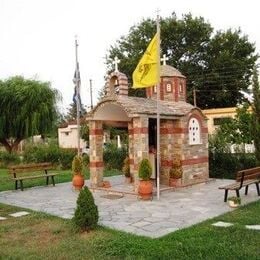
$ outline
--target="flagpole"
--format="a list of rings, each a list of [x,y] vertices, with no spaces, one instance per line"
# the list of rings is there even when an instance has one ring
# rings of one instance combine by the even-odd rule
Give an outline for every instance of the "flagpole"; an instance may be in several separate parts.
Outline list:
[[[157,171],[157,200],[161,199],[160,198],[160,113],[159,109],[160,91],[160,30],[159,15],[159,11],[157,11],[157,18],[156,22],[157,26],[157,32],[158,36],[157,47],[158,52],[157,53],[157,59],[158,67],[157,65],[158,71],[158,76],[159,78],[156,89],[157,89],[157,131],[157,149],[156,147],[157,153],[156,167]]]
[[[76,113],[77,119],[77,154],[80,155],[80,127],[79,110],[79,78],[79,74],[78,57],[78,46],[77,37],[75,37],[75,48],[76,66],[76,99],[76,109],[77,115]]]

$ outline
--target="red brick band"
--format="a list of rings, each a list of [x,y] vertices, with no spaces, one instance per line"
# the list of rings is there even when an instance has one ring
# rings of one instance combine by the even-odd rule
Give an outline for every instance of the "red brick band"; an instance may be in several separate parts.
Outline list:
[[[90,135],[103,135],[103,129],[90,129]]]
[[[132,131],[133,131],[132,134],[148,134],[148,128],[146,127],[143,127],[139,128],[133,128]]]
[[[134,164],[134,159],[129,159],[129,164],[132,165]]]
[[[186,128],[160,128],[160,134],[164,135],[169,134],[188,134],[188,129]],[[207,127],[203,127],[201,130],[201,133],[208,133],[208,129]]]
[[[182,160],[182,165],[190,165],[202,163],[207,163],[208,161],[208,157],[202,157],[198,158],[190,159]]]
[[[89,167],[92,168],[99,168],[104,166],[104,165],[103,161],[93,161],[95,162],[90,162],[90,163]]]

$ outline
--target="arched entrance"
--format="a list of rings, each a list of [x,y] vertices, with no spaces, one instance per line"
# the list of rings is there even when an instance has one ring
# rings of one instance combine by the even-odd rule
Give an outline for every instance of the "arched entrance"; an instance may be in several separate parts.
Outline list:
[[[89,133],[90,149],[90,176],[91,186],[94,187],[102,186],[103,180],[103,172],[104,168],[103,157],[103,126],[104,124],[108,125],[112,125],[114,127],[118,126],[128,128],[128,125],[131,121],[131,119],[123,108],[118,104],[113,101],[106,101],[101,103],[95,108],[93,112],[92,117],[89,122],[90,134]]]

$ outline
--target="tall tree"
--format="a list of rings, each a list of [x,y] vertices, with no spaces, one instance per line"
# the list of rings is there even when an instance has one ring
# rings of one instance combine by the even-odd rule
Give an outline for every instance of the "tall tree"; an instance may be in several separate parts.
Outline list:
[[[187,78],[188,101],[192,103],[192,89],[194,88],[198,91],[197,96],[197,103],[199,107],[204,108],[234,106],[243,98],[238,90],[246,90],[249,85],[249,79],[252,74],[253,67],[258,57],[255,53],[255,49],[254,44],[250,43],[245,35],[244,37],[240,30],[234,30],[220,31],[215,33],[211,25],[201,17],[194,17],[190,14],[183,15],[180,20],[173,12],[172,16],[161,19],[161,53],[166,54],[169,58],[168,64],[180,70]],[[155,33],[156,29],[156,22],[151,19],[147,19],[130,28],[129,34],[120,38],[115,45],[110,47],[106,59],[108,72],[112,70],[111,64],[116,55],[121,61],[119,65],[120,71],[126,74],[131,85],[132,74],[148,43]],[[135,90],[130,89],[130,95],[140,96],[144,96],[144,90],[141,89]]]
[[[67,108],[67,113],[64,118],[65,118],[66,121],[72,121],[77,119],[77,104],[74,102],[69,105],[69,108]],[[87,113],[85,108],[82,106],[80,113],[80,118],[82,118]]]
[[[12,77],[4,81],[0,81],[0,141],[5,147],[7,151],[11,152],[17,148],[20,141],[28,137],[38,134],[45,134],[52,129],[54,121],[55,122],[57,113],[56,102],[59,97],[58,92],[50,87],[50,83],[27,79],[19,76]]]
[[[252,82],[253,90],[253,95],[254,99],[252,107],[253,111],[253,136],[255,148],[255,152],[257,161],[257,164],[260,165],[260,88],[258,78],[258,73],[256,68],[254,68],[253,78]]]

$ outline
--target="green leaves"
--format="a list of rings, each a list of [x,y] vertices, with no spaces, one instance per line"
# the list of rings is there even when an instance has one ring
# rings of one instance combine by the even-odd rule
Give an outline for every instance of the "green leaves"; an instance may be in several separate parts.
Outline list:
[[[55,120],[57,112],[56,107],[56,102],[59,97],[58,92],[50,87],[50,83],[27,79],[20,76],[16,76],[0,82],[0,139],[2,138],[6,140],[10,138],[17,139],[22,139],[38,134],[44,134],[50,130]]]
[[[253,67],[258,57],[255,53],[255,48],[254,44],[249,42],[247,36],[243,35],[240,30],[231,30],[214,32],[213,27],[201,17],[194,17],[190,14],[186,14],[179,19],[174,15],[161,19],[161,54],[166,54],[169,58],[168,64],[180,70],[187,78],[188,101],[192,104],[192,89],[195,87],[197,91],[197,105],[201,108],[212,108],[236,106],[237,103],[242,100],[242,96],[238,90],[246,90],[249,85]],[[130,28],[128,35],[121,37],[109,50],[106,59],[108,73],[112,71],[112,60],[116,56],[120,59],[119,70],[127,75],[130,85],[132,85],[132,73],[138,63],[146,48],[148,43],[154,35],[156,31],[156,24],[155,20],[149,19],[144,20]],[[146,96],[143,90],[134,91],[130,87],[129,94],[136,96]]]

